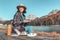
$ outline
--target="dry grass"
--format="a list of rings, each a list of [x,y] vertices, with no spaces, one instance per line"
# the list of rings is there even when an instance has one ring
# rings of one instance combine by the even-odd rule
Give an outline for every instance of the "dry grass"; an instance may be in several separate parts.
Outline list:
[[[58,37],[60,37],[60,33],[54,32],[37,32],[38,35],[47,36]]]

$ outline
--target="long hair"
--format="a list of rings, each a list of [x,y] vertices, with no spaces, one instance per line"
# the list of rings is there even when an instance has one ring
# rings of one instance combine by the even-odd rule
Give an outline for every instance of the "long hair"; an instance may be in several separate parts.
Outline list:
[[[17,12],[21,12],[19,10],[19,8],[24,8],[23,14],[24,18],[26,16],[24,15],[26,12],[26,7],[24,6],[17,6]]]

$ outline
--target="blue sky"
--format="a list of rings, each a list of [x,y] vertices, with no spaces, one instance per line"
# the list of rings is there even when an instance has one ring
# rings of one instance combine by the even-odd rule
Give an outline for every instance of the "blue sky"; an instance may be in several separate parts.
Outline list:
[[[23,4],[27,7],[27,11],[26,16],[29,16],[27,15],[32,14],[38,17],[40,17],[48,14],[51,10],[56,9],[60,10],[60,0],[0,0],[0,18],[4,18],[2,19],[7,20],[13,19],[13,17],[16,11],[17,11],[16,6],[22,3]]]

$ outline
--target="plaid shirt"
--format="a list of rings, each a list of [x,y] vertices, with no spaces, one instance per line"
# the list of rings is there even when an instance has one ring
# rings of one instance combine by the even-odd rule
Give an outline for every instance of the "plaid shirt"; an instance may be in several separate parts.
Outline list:
[[[23,20],[22,15],[25,19],[25,17],[18,12],[14,15],[13,21],[14,25],[15,23],[19,23],[19,24],[23,22],[22,18]]]
[[[19,27],[22,32],[23,29],[24,29],[24,25],[23,21],[25,18],[26,17],[20,14],[20,12],[18,12],[14,15],[13,22],[13,27],[16,28],[14,27]],[[23,18],[21,17],[23,16]],[[22,30],[21,30],[21,29],[22,29]]]

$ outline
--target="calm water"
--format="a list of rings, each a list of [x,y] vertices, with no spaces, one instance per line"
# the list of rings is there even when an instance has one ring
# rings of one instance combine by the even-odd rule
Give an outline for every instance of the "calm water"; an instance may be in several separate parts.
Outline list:
[[[59,32],[60,34],[60,26],[33,26],[33,30],[35,30],[37,32],[54,32],[52,31],[56,32]]]
[[[34,31],[39,32],[54,32],[52,31],[56,32],[59,32],[60,34],[60,26],[32,26]],[[7,28],[4,26],[2,27],[1,25],[0,28]]]

